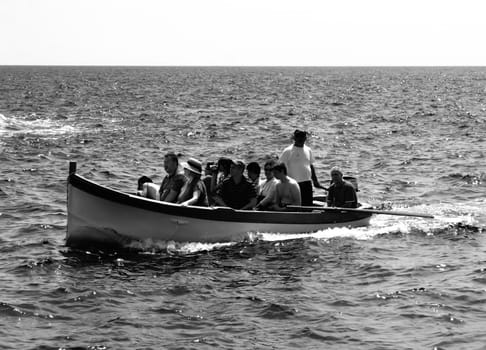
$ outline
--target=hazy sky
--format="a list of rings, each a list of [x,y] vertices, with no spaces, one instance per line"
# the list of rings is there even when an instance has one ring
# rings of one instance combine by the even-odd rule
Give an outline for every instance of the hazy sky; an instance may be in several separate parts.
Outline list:
[[[0,0],[0,64],[105,65],[311,65],[316,66],[383,65],[486,65],[486,0],[480,0],[319,0],[136,0]]]

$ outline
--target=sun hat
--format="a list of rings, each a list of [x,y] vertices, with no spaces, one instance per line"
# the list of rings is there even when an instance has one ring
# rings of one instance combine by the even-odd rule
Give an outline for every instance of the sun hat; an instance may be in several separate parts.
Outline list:
[[[193,158],[189,158],[187,162],[183,167],[183,168],[188,170],[198,175],[202,175],[202,166],[201,162]]]

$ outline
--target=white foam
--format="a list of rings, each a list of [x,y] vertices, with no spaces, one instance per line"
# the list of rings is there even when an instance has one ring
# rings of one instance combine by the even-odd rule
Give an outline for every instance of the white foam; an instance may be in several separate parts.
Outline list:
[[[308,239],[329,240],[335,238],[350,238],[358,240],[369,240],[381,235],[401,233],[405,235],[414,232],[421,232],[426,235],[430,235],[457,224],[462,224],[483,227],[486,223],[481,223],[482,218],[486,217],[486,200],[481,199],[470,203],[454,204],[423,205],[406,208],[397,208],[395,210],[424,213],[434,215],[433,219],[405,216],[383,215],[375,215],[371,218],[369,226],[356,228],[338,227],[322,230],[312,233],[285,234],[277,233],[249,233],[249,242],[259,240],[272,242],[299,239]],[[162,251],[177,254],[187,254],[218,249],[235,245],[241,242],[210,243],[195,242],[191,243],[167,242],[158,242],[150,240],[140,242],[132,242],[129,247],[142,250],[146,254],[156,254]]]
[[[14,116],[10,117],[6,117],[0,113],[0,135],[11,136],[22,134],[45,136],[54,136],[75,133],[79,131],[75,127],[68,125],[64,125],[58,121],[51,120],[50,118],[38,118],[34,115],[30,116],[29,119]]]
[[[0,114],[0,132],[2,132],[2,130],[5,130],[7,126],[7,118],[2,114]]]
[[[454,225],[461,224],[480,227],[486,226],[486,200],[482,199],[471,203],[453,204],[422,205],[406,208],[396,208],[396,210],[420,213],[434,215],[433,219],[405,216],[383,215],[375,215],[371,218],[369,226],[356,228],[332,228],[318,231],[314,233],[300,234],[259,233],[254,235],[254,238],[267,241],[273,241],[297,239],[302,238],[312,238],[326,240],[346,237],[361,240],[368,240],[377,236],[395,233],[408,234],[412,232],[422,232],[425,234],[430,235]]]
[[[237,242],[212,243],[192,242],[158,241],[154,241],[150,239],[142,241],[135,241],[130,243],[128,247],[144,251],[144,253],[149,254],[153,253],[156,254],[161,251],[165,251],[169,253],[187,254],[199,252],[204,251],[208,251],[225,247],[231,246],[236,244]]]

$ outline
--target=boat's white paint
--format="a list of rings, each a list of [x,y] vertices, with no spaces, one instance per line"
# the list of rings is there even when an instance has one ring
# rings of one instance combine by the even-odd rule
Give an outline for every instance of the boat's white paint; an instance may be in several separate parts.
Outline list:
[[[334,227],[350,227],[365,226],[369,224],[370,217],[359,220],[336,224],[291,224],[218,221],[172,215],[136,207],[99,197],[68,184],[68,223],[66,240],[68,245],[75,245],[82,242],[91,241],[104,243],[117,242],[122,243],[128,240],[141,240],[191,242],[217,242],[240,241],[248,237],[249,233],[261,232],[270,233],[307,233]],[[154,201],[150,199],[136,198],[139,200]]]

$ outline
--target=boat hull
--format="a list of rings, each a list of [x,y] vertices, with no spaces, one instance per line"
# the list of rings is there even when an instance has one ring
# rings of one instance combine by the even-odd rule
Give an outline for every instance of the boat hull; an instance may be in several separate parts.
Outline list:
[[[182,207],[176,204],[162,202],[131,195],[102,186],[73,173],[68,178],[68,220],[66,242],[67,246],[80,246],[97,244],[110,245],[124,245],[133,240],[142,241],[209,242],[227,242],[244,240],[252,233],[283,233],[287,234],[308,233],[333,227],[355,227],[368,225],[372,214],[366,213],[333,212],[316,211],[308,212],[273,212],[243,211],[217,207],[212,208],[192,207]]]

